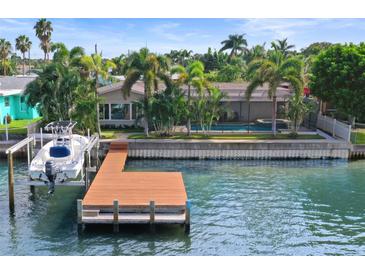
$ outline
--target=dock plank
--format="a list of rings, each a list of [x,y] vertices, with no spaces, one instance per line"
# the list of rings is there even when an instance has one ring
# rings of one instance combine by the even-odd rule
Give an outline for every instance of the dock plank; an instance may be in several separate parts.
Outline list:
[[[182,209],[184,209],[187,197],[181,172],[124,172],[124,166],[127,159],[127,144],[121,143],[112,143],[110,149],[83,200],[83,206],[85,210],[92,209],[109,210],[113,208],[113,200],[119,200],[119,208],[122,213],[123,209],[131,210],[131,208],[137,211],[148,208],[151,200],[155,202],[156,212],[162,211],[167,208],[170,210],[173,209],[180,214]],[[166,222],[173,221],[173,217],[165,219],[164,215],[160,216],[156,215],[157,221]],[[97,222],[89,217],[88,222]],[[101,222],[106,221],[99,217]],[[180,222],[181,216],[177,220]],[[136,218],[145,218],[141,216]]]

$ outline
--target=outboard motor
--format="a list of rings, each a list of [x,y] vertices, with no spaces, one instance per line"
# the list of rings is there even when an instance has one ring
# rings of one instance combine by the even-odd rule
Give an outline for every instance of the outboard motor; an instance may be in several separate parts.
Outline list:
[[[56,169],[56,165],[54,161],[46,161],[45,166],[45,173],[49,181],[49,189],[48,193],[51,194],[54,192],[55,188],[55,181],[57,172]]]

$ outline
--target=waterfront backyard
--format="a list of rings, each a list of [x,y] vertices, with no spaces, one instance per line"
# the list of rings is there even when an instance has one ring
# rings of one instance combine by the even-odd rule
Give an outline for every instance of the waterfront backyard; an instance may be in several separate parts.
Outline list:
[[[1,215],[0,224],[2,228],[0,235],[1,255],[253,255],[363,255],[365,251],[365,202],[363,198],[365,186],[362,182],[365,174],[365,161],[327,160],[269,161],[258,161],[174,160],[155,160],[128,159],[125,171],[139,170],[182,171],[188,196],[191,202],[191,227],[190,234],[185,234],[182,226],[157,226],[155,234],[151,232],[148,226],[121,226],[119,234],[113,234],[111,226],[87,228],[82,234],[78,234],[76,216],[76,199],[83,197],[81,188],[59,187],[54,196],[48,196],[46,187],[37,187],[33,197],[27,186],[15,185],[16,199],[15,217],[9,217],[7,202],[7,180],[6,161],[0,160],[0,207]],[[16,181],[26,177],[26,162],[17,161],[15,165],[16,169]]]

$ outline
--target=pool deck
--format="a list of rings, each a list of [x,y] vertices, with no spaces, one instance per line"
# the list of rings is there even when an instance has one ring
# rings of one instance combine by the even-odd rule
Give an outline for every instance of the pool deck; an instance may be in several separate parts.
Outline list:
[[[190,214],[189,205],[181,172],[123,172],[128,153],[128,144],[124,142],[113,142],[110,146],[109,150],[95,178],[82,201],[78,200],[78,220],[80,224],[101,223],[108,223],[117,225],[128,223],[145,223],[156,224],[165,223],[190,224]]]

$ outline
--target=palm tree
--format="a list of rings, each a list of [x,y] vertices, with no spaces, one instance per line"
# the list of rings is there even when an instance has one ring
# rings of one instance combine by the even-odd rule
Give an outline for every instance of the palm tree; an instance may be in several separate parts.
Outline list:
[[[248,64],[255,59],[262,58],[263,58],[266,56],[265,43],[261,45],[256,45],[251,48],[244,53],[243,59],[245,60],[246,64]]]
[[[80,59],[80,63],[87,72],[88,72],[89,76],[93,77],[93,87],[95,94],[96,102],[96,118],[97,130],[100,137],[101,135],[101,131],[99,117],[100,113],[99,112],[99,105],[97,89],[99,88],[99,76],[103,79],[109,79],[109,70],[115,68],[115,64],[109,60],[104,61],[100,54],[95,53],[90,56],[84,54]]]
[[[153,53],[149,52],[148,48],[142,48],[139,52],[135,52],[131,54],[128,58],[127,63],[127,71],[126,78],[121,89],[124,96],[129,96],[133,85],[139,80],[142,79],[144,83],[144,97],[143,101],[144,129],[145,135],[148,136],[149,130],[148,126],[149,120],[149,99],[154,91],[158,90],[158,79],[168,82],[168,78],[166,72],[169,67],[169,63],[167,59],[163,56],[157,55]]]
[[[271,45],[271,46],[275,51],[279,51],[285,56],[287,56],[289,54],[289,50],[295,47],[294,45],[289,45],[287,41],[287,38],[286,38],[282,40],[277,40],[272,42]]]
[[[85,54],[85,50],[81,47],[77,46],[68,51],[67,47],[62,43],[53,43],[51,47],[51,51],[53,52],[53,61],[55,62],[59,62],[66,66],[71,66],[76,67],[83,68],[83,65],[81,63],[81,59]]]
[[[244,38],[245,34],[240,35],[236,34],[234,35],[229,35],[228,39],[221,42],[221,43],[223,46],[220,50],[220,52],[230,49],[231,51],[229,55],[229,59],[231,59],[235,56],[244,52],[247,50],[247,40]]]
[[[32,43],[29,39],[30,38],[24,35],[20,35],[20,36],[16,38],[16,49],[20,51],[22,53],[23,69],[23,75],[25,75],[25,53],[30,50]]]
[[[251,81],[246,91],[246,99],[249,101],[254,90],[265,83],[268,83],[268,95],[272,100],[272,130],[274,135],[276,135],[276,115],[277,109],[276,92],[279,86],[284,83],[289,83],[296,92],[299,92],[303,90],[303,80],[302,76],[303,64],[300,59],[293,57],[286,58],[280,51],[274,51],[269,55],[268,59],[258,59],[250,63],[248,75],[252,75]]]
[[[44,18],[38,20],[34,27],[35,31],[36,31],[36,35],[40,40],[41,41],[40,46],[44,53],[44,61],[49,60],[49,54],[51,50],[51,35],[53,30],[52,23]]]
[[[8,41],[4,39],[0,39],[0,56],[2,63],[3,75],[5,76],[7,75],[7,71],[8,67],[10,70],[10,64],[8,58],[8,57],[11,52],[11,43]]]
[[[204,66],[202,62],[198,61],[193,61],[195,62],[190,63],[187,68],[180,65],[176,66],[171,69],[171,74],[178,74],[178,78],[177,81],[179,84],[183,84],[187,85],[188,89],[187,100],[187,105],[190,112],[191,108],[191,86],[195,87],[197,90],[201,90],[207,82],[204,78]],[[190,136],[191,126],[191,116],[189,113],[187,124],[188,136]]]

